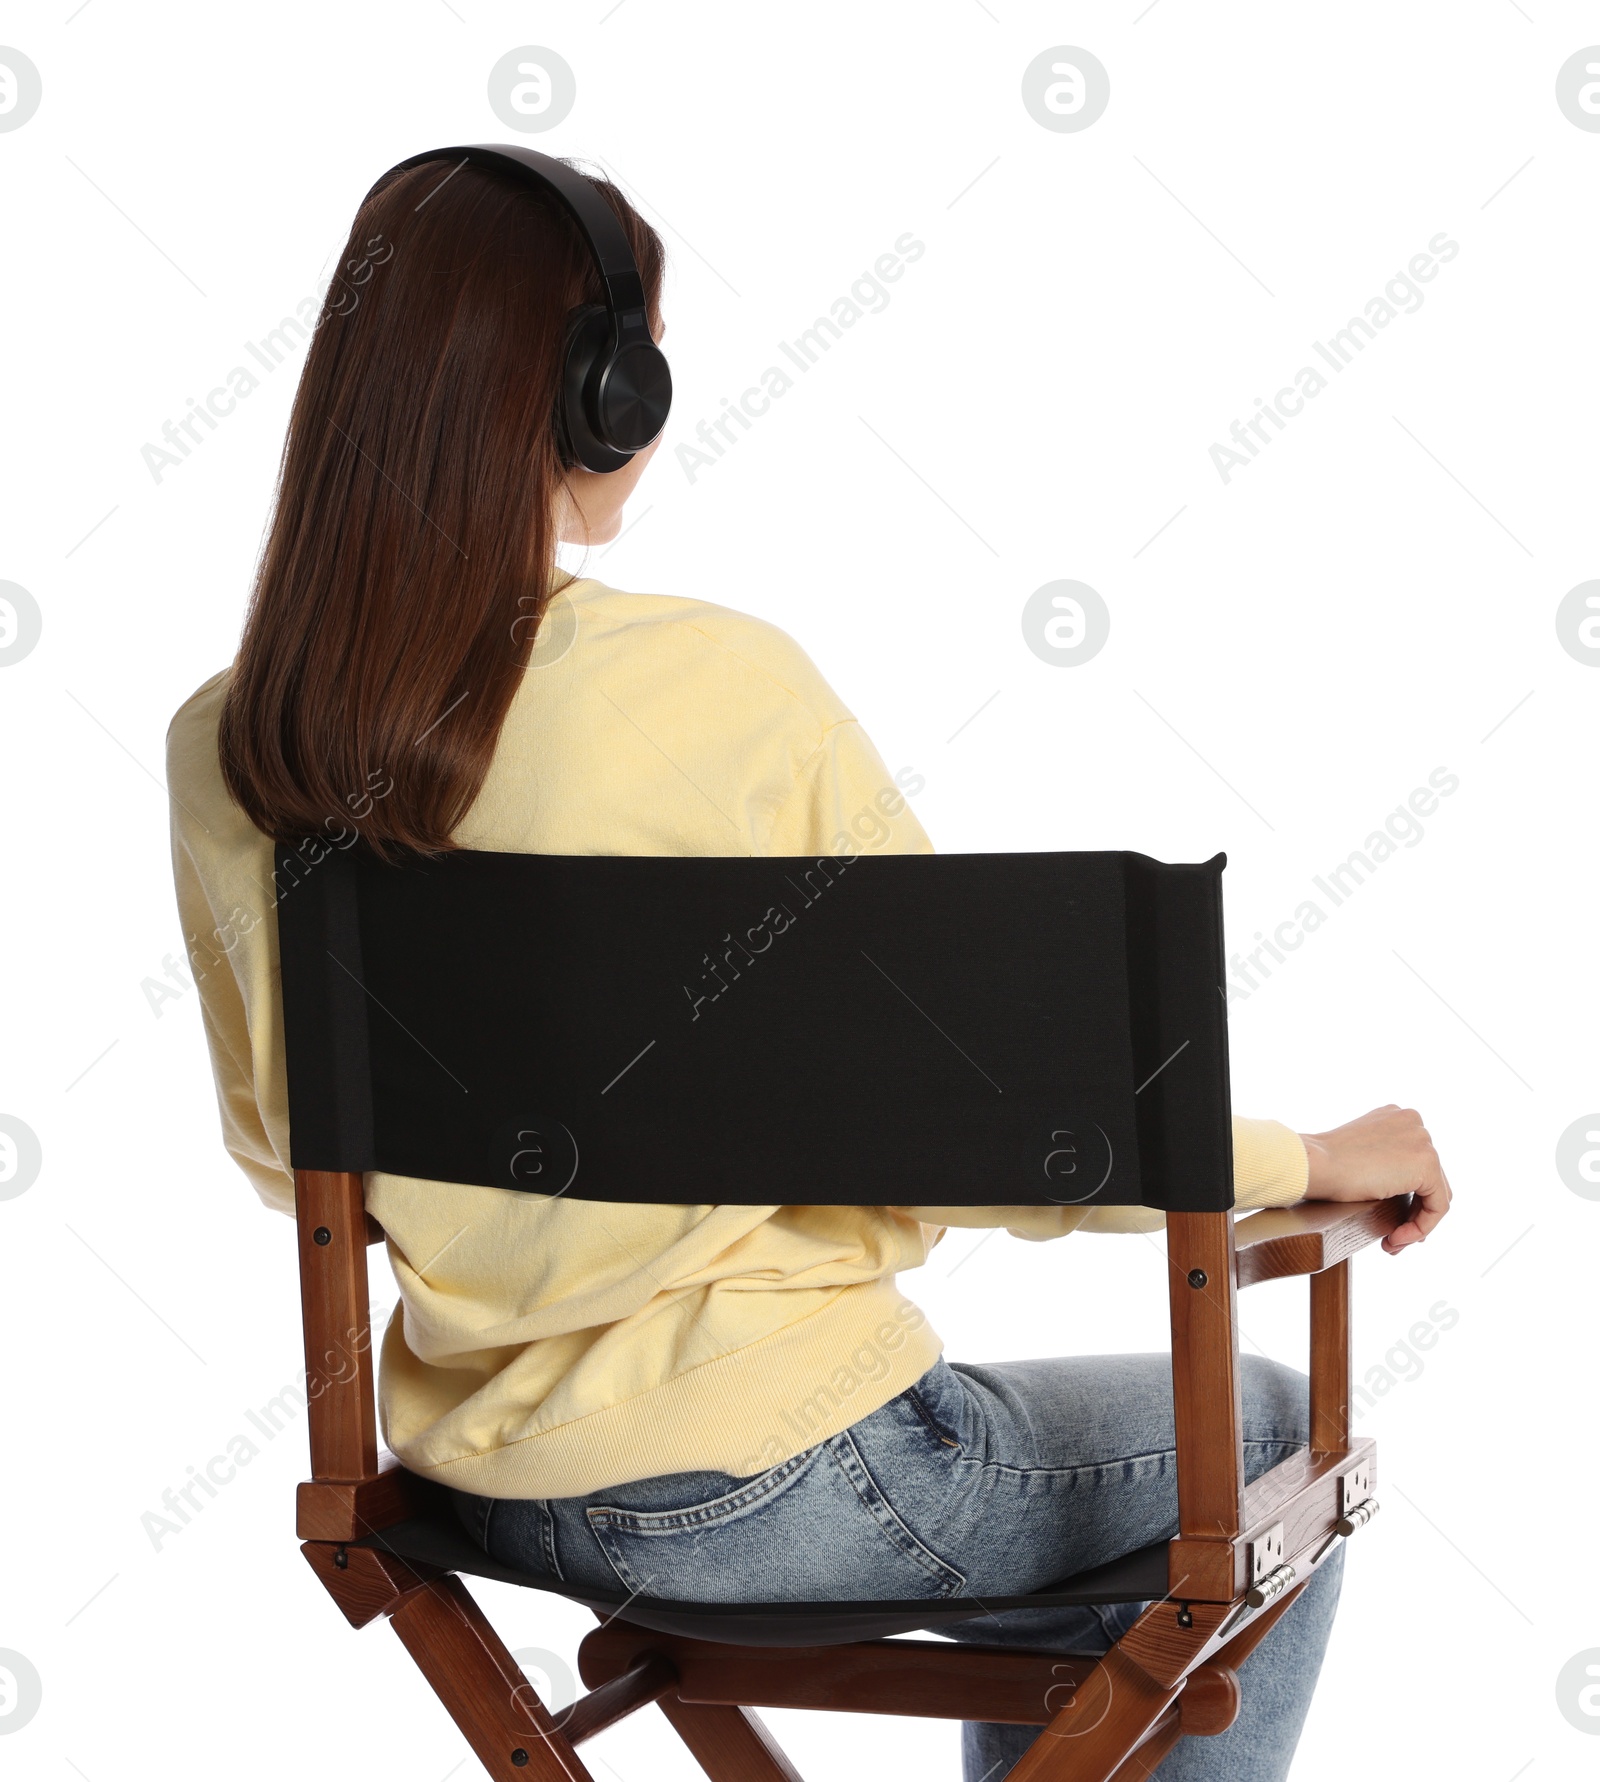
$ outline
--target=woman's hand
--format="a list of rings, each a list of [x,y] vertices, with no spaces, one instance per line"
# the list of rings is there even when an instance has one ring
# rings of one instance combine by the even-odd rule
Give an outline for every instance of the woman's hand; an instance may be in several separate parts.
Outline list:
[[[1383,1249],[1393,1255],[1412,1243],[1423,1242],[1449,1210],[1453,1195],[1430,1137],[1416,1111],[1389,1104],[1321,1134],[1301,1134],[1310,1161],[1306,1199],[1351,1202],[1384,1199],[1410,1192],[1417,1196],[1411,1217],[1383,1240]]]

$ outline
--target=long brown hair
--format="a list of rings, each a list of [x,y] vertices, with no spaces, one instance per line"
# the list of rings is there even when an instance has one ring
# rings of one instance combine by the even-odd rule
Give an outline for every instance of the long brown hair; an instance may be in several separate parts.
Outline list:
[[[480,790],[555,581],[555,506],[565,466],[553,424],[567,315],[603,296],[584,238],[555,199],[493,168],[433,162],[392,176],[360,207],[314,334],[291,414],[272,517],[219,723],[220,766],[230,793],[258,828],[282,841],[354,828],[380,858],[404,849],[441,852]],[[610,182],[592,178],[630,238],[654,324],[665,266],[661,240]]]

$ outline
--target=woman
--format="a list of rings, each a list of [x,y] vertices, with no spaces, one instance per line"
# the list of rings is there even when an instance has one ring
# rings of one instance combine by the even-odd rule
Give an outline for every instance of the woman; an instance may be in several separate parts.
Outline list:
[[[930,851],[930,844],[865,733],[797,646],[767,623],[698,601],[629,594],[555,570],[556,543],[611,540],[653,446],[606,475],[577,467],[555,422],[567,317],[602,295],[581,236],[549,196],[492,167],[430,163],[389,175],[363,205],[309,353],[289,428],[275,513],[236,661],[180,708],[168,740],[177,893],[205,1010],[227,1144],[269,1206],[293,1211],[271,883],[271,839],[330,832],[379,852],[456,847],[563,854],[760,855]],[[494,1555],[537,1575],[682,1599],[828,1599],[1026,1592],[1174,1532],[1176,1519],[1169,1367],[1164,1355],[954,1366],[895,1276],[922,1263],[945,1225],[1005,1225],[1029,1238],[1159,1226],[1143,1209],[614,1206],[378,1175],[368,1177],[367,1206],[385,1229],[402,1303],[383,1340],[380,1395],[386,1440],[410,1469],[453,1488],[465,1523]],[[1419,1191],[1419,1212],[1385,1247],[1421,1241],[1446,1210],[1450,1194],[1417,1115],[1390,1106],[1314,1138],[1267,1120],[1236,1123],[1236,1187],[1241,1208]],[[1246,1665],[1245,1713],[1228,1735],[1179,1743],[1162,1776],[1277,1779],[1287,1772],[1339,1591],[1335,1558]],[[1245,1362],[1245,1453],[1252,1478],[1306,1443],[1306,1380],[1296,1372],[1252,1357]],[[1138,1614],[1126,1608],[985,1620],[960,1630],[972,1639],[1099,1651]],[[631,243],[659,339],[662,244],[613,186],[594,181]],[[1034,1735],[1027,1729],[969,1725],[964,1736],[969,1782],[996,1782]]]

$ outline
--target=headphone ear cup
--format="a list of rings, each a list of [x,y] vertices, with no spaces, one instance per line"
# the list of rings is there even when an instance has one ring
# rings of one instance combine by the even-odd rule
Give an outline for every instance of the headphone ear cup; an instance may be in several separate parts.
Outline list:
[[[604,305],[588,305],[574,309],[569,319],[557,420],[559,439],[565,461],[602,474],[625,466],[635,454],[616,450],[599,437],[591,418],[597,407],[599,384],[612,355],[612,332],[609,312]]]
[[[632,340],[613,353],[602,369],[596,393],[596,406],[591,415],[604,439],[616,449],[632,453],[642,450],[660,436],[671,408],[672,384],[667,360],[652,340]]]

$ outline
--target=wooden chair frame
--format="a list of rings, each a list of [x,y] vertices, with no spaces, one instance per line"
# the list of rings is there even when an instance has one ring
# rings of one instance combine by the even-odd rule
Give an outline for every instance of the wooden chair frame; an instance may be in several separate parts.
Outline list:
[[[386,1616],[495,1782],[591,1782],[576,1748],[636,1709],[655,1701],[712,1782],[801,1782],[753,1709],[787,1707],[1040,1725],[1045,1731],[1011,1772],[1011,1782],[1132,1782],[1149,1776],[1181,1735],[1222,1733],[1239,1712],[1238,1669],[1335,1546],[1375,1512],[1375,1442],[1352,1437],[1350,1257],[1406,1219],[1410,1197],[1356,1204],[1309,1203],[1257,1213],[1236,1224],[1233,1212],[1167,1215],[1180,1533],[1169,1544],[1169,1589],[1103,1657],[1074,1657],[937,1641],[881,1640],[826,1647],[755,1648],[663,1635],[610,1618],[582,1642],[579,1668],[589,1692],[557,1716],[538,1697],[457,1576],[354,1543],[412,1515],[415,1483],[378,1444],[365,1249],[383,1235],[365,1213],[360,1173],[295,1172],[312,1475],[298,1490],[298,1531],[307,1560],[354,1627]],[[1239,1288],[1290,1275],[1310,1276],[1310,1446],[1246,1486],[1236,1299]]]

